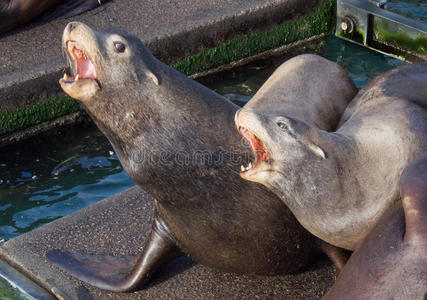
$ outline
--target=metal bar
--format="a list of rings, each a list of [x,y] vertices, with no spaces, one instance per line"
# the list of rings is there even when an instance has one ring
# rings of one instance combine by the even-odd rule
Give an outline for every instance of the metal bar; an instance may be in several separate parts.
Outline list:
[[[381,5],[386,4],[381,0],[337,0],[337,19],[336,34],[337,36],[383,52],[389,52],[401,56],[413,57],[418,58],[413,60],[427,60],[427,24],[423,22],[405,17],[381,8]]]
[[[387,0],[368,0],[368,1],[381,8],[385,8],[384,7],[387,2]]]

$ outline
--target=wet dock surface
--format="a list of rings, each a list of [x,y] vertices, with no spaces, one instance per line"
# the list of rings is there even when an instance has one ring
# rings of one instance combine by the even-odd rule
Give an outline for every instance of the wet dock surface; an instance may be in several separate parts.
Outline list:
[[[325,257],[313,258],[313,264],[304,272],[289,275],[275,276],[239,275],[221,272],[196,263],[186,256],[169,263],[159,270],[145,289],[130,294],[106,292],[76,280],[46,260],[45,253],[51,249],[61,249],[71,251],[81,251],[92,254],[100,254],[123,255],[140,253],[150,229],[153,209],[153,199],[137,187],[135,187],[88,207],[76,213],[57,220],[31,232],[10,240],[0,247],[0,257],[50,292],[53,287],[60,290],[71,299],[320,299],[333,284],[336,270]]]

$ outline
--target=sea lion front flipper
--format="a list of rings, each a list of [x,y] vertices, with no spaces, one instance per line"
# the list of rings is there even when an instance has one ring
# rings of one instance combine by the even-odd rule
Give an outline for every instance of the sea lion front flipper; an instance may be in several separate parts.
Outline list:
[[[404,241],[413,244],[427,244],[427,161],[427,156],[420,157],[408,165],[403,172],[400,180],[402,204],[404,209],[406,229]]]
[[[182,253],[169,234],[166,227],[161,220],[156,217],[154,221],[151,233],[142,253],[139,257],[133,256],[117,256],[119,257],[96,255],[90,255],[80,252],[72,253],[55,249],[47,252],[46,255],[48,259],[71,275],[81,280],[99,288],[116,292],[126,292],[135,290],[142,287],[150,278],[153,273],[162,265],[167,262],[182,255]]]
[[[351,255],[351,251],[332,245],[322,240],[317,238],[316,242],[319,247],[330,259],[334,264],[338,271],[341,271]]]

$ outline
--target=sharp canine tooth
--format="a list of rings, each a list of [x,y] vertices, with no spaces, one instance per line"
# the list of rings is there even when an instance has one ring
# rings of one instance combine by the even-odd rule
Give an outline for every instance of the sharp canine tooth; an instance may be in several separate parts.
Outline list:
[[[64,73],[63,79],[66,80],[68,80],[68,77],[66,73]]]
[[[242,172],[245,171],[245,168],[242,164],[241,166],[241,170]]]
[[[253,168],[252,167],[252,163],[250,161],[249,163],[249,169]]]
[[[77,74],[75,78],[75,81],[79,80],[79,74]]]

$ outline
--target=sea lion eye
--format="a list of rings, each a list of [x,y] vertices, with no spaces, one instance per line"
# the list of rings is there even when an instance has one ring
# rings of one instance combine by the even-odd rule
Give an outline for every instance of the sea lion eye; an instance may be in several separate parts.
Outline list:
[[[281,121],[279,121],[278,123],[277,121],[277,125],[283,130],[288,130],[289,128],[289,126],[285,123]]]
[[[125,45],[123,43],[116,41],[114,43],[115,51],[121,53],[125,51]]]

